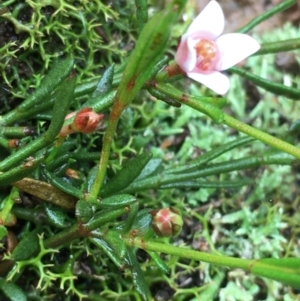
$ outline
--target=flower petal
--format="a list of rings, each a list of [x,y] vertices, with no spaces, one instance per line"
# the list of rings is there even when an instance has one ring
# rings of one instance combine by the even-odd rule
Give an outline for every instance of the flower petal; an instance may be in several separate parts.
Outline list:
[[[187,36],[186,34],[182,36],[179,46],[175,55],[175,60],[180,67],[184,72],[188,72],[193,70],[196,64],[196,51],[194,47],[191,39],[189,39],[188,34]]]
[[[216,41],[216,43],[220,52],[220,61],[216,64],[216,69],[221,71],[229,68],[248,57],[249,56],[259,50],[260,46],[256,40],[250,36],[245,34],[235,33],[226,34],[219,37]]]
[[[220,36],[224,29],[225,22],[223,12],[221,7],[215,0],[211,0],[207,5],[194,20],[187,30],[187,34],[190,35],[203,32],[206,36],[206,38],[215,39]]]
[[[213,91],[218,94],[223,95],[227,93],[230,87],[230,83],[229,78],[225,75],[217,71],[213,71],[211,72],[206,74],[193,72],[187,73],[187,76],[192,79],[206,86]]]

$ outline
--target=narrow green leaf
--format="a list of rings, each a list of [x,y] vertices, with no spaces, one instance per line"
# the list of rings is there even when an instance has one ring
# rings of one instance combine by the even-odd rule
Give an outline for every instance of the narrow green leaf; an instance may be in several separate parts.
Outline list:
[[[114,255],[116,257],[121,260],[124,260],[126,253],[126,245],[123,240],[121,234],[117,231],[110,230],[105,234],[103,239],[104,239],[109,246],[113,249]]]
[[[95,209],[93,205],[92,205],[88,202],[82,199],[80,199],[76,204],[76,215],[77,219],[84,223],[86,223],[92,218],[94,213],[95,213]]]
[[[92,219],[85,225],[85,230],[88,231],[93,231],[99,228],[107,223],[115,220],[124,214],[128,212],[127,208],[121,208],[119,209],[115,209],[109,210],[111,209],[105,209],[100,211],[95,214],[94,215]]]
[[[254,141],[255,140],[251,137],[241,137],[214,148],[206,153],[191,161],[174,167],[171,167],[164,172],[168,173],[172,173],[174,174],[191,172],[200,168],[205,165],[212,160],[233,149],[246,144]]]
[[[148,212],[151,210],[147,209],[143,209],[138,212],[131,226],[131,230],[133,230],[135,231],[137,236],[147,237],[149,230],[152,230],[151,226],[152,222],[152,215]],[[153,232],[151,231],[150,231],[151,233],[150,234]]]
[[[162,258],[155,252],[152,252],[148,251],[147,253],[149,254],[151,258],[155,263],[159,269],[160,270],[165,274],[168,274],[169,272],[169,268]]]
[[[145,152],[138,155],[134,158],[126,162],[121,170],[105,185],[103,187],[100,192],[100,197],[105,197],[110,195],[115,194],[125,188],[137,178],[143,169],[149,161],[153,155],[149,152]]]
[[[98,96],[102,95],[102,96],[110,91],[112,87],[114,75],[114,65],[111,65],[104,73],[101,78],[98,84],[96,89],[92,95],[92,97]]]
[[[150,74],[149,78],[151,78],[151,79],[155,77],[160,70],[168,64],[169,58],[166,56],[164,56],[153,68]]]
[[[63,145],[60,149],[60,153],[64,153],[62,155],[59,154],[54,160],[49,163],[46,164],[47,168],[50,172],[56,172],[56,174],[65,174],[65,172],[70,162],[71,163],[76,162],[76,160],[72,159],[70,159],[70,154],[65,152],[69,151],[69,148],[72,145],[69,145],[69,147],[64,147],[65,145],[64,143]]]
[[[130,206],[128,214],[125,222],[119,226],[118,225],[117,230],[121,230],[120,232],[123,234],[125,234],[130,231],[135,220],[137,216],[139,207],[139,205],[137,201]]]
[[[253,181],[249,180],[229,181],[206,181],[196,180],[194,181],[185,181],[170,183],[169,184],[161,185],[160,189],[169,189],[173,188],[180,189],[187,189],[194,188],[198,189],[203,188],[238,188],[253,183]]]
[[[66,215],[64,211],[63,211],[59,208],[58,207],[45,205],[44,208],[45,208],[45,212],[48,218],[48,222],[49,222],[54,226],[58,228],[64,228],[67,226],[66,219]]]
[[[21,261],[29,259],[38,251],[40,247],[39,243],[38,234],[38,228],[34,230],[24,235],[24,236],[13,251],[12,254],[12,259],[16,261]]]
[[[22,113],[23,111],[27,111],[34,106],[40,103],[56,89],[70,73],[73,67],[74,62],[72,58],[68,58],[61,61],[57,61],[46,76],[45,76],[40,85],[32,96],[31,96],[21,104],[16,109],[11,111],[5,115],[0,119],[0,124],[9,124],[19,120],[19,113]]]
[[[64,81],[59,88],[58,96],[54,104],[52,120],[48,129],[43,135],[29,143],[25,146],[17,151],[13,154],[0,162],[0,170],[4,171],[16,165],[21,161],[26,159],[31,156],[36,152],[47,146],[53,142],[56,138],[59,133],[63,123],[71,102],[73,98],[73,94],[75,85],[75,77],[71,77]]]
[[[124,238],[127,244],[149,251],[160,252],[172,255],[195,260],[233,268],[239,268],[259,276],[275,280],[291,286],[298,289],[300,288],[300,278],[299,269],[297,273],[295,269],[282,267],[282,266],[274,266],[274,259],[271,258],[272,264],[266,262],[271,259],[252,260],[216,255],[211,253],[195,251],[188,248],[176,247],[172,245],[151,240],[147,241],[143,238],[136,237],[134,241],[129,238]],[[299,263],[297,259],[297,268],[299,268]]]
[[[99,113],[113,104],[113,100],[115,95],[115,91],[111,91],[113,86],[114,74],[114,65],[111,65],[108,69],[107,68],[98,82],[93,81],[86,84],[79,85],[75,87],[74,93],[74,97],[84,95],[93,92],[92,96],[90,97],[88,101],[82,104],[80,108],[91,107],[95,112]]]
[[[124,269],[125,263],[124,258],[120,258],[115,254],[114,249],[110,248],[112,247],[103,239],[99,238],[92,237],[94,238],[90,238],[90,239],[94,244],[102,249],[105,253],[113,262],[118,268],[123,269]]]
[[[17,122],[18,122],[29,119],[34,119],[39,114],[44,114],[50,112],[51,107],[52,108],[56,98],[57,94],[57,88],[54,92],[47,96],[40,102],[36,104],[32,107],[30,109],[23,111],[18,111],[17,114]],[[51,119],[51,115],[49,119],[50,121]]]
[[[136,197],[133,196],[128,194],[117,194],[119,195],[114,195],[107,198],[102,199],[100,203],[100,204],[97,205],[98,208],[118,208],[130,205],[136,201]]]
[[[127,247],[127,255],[125,259],[126,259],[127,263],[130,267],[133,279],[133,282],[136,289],[141,296],[144,301],[152,300],[151,299],[151,295],[147,284],[145,280],[144,275],[134,253],[130,247]]]
[[[116,92],[114,90],[110,92],[109,93],[102,96],[99,96],[95,98],[89,103],[89,107],[91,107],[96,113],[100,113],[111,106],[113,104]]]
[[[97,175],[98,169],[99,168],[97,164],[96,166],[95,166],[89,171],[86,182],[85,183],[85,190],[89,192],[90,192],[91,189],[95,180]],[[96,157],[97,158],[99,158],[99,154],[97,152]]]
[[[80,190],[63,180],[56,176],[55,175],[55,174],[50,172],[45,169],[44,168],[43,173],[44,175],[50,183],[51,185],[64,192],[79,199],[82,198],[83,198],[83,194]]]
[[[257,25],[273,16],[274,15],[278,13],[287,9],[296,3],[297,0],[287,0],[277,5],[268,11],[260,15],[241,28],[240,28],[238,32],[242,33],[246,33],[257,26]]]
[[[221,284],[225,277],[225,273],[222,271],[218,271],[216,275],[208,282],[204,289],[199,295],[199,300],[214,300],[220,290]]]
[[[266,43],[261,44],[261,48],[255,53],[252,55],[260,55],[272,53],[285,52],[295,50],[300,48],[300,38],[294,38],[296,39],[291,39],[282,41],[278,41],[274,42]]]
[[[97,87],[98,82],[99,84],[99,79],[93,79],[91,80],[85,81],[75,86],[74,96],[75,98],[80,97],[86,95],[92,94],[95,90]]]
[[[298,160],[294,157],[285,153],[274,151],[274,152],[260,156],[245,157],[245,158],[233,160],[226,162],[222,162],[206,166],[198,170],[193,171],[193,172],[177,174],[163,174],[157,175],[134,182],[121,192],[124,193],[128,193],[132,194],[140,191],[144,191],[147,189],[159,188],[163,185],[190,180],[194,180],[200,178],[213,175],[217,175],[233,171],[242,170],[249,168],[256,168],[263,165],[274,164],[291,165]]]
[[[157,173],[163,169],[162,164],[162,159],[158,158],[152,158],[146,165],[143,169],[139,176],[135,179],[138,180],[139,180],[153,175]]]
[[[144,27],[136,44],[135,48],[131,54],[116,94],[116,100],[123,106],[128,105],[133,99],[138,91],[141,89],[145,82],[149,77],[153,68],[160,60],[165,50],[173,25],[178,18],[182,8],[180,5],[174,5],[173,3],[164,10],[153,16],[149,22]]]
[[[15,301],[27,301],[27,297],[25,293],[19,286],[14,283],[10,282],[8,282],[4,279],[0,279],[0,288],[6,296],[8,299],[6,300]]]
[[[291,87],[286,86],[282,84],[276,83],[270,80],[268,80],[258,76],[246,71],[243,69],[237,67],[233,67],[228,70],[231,72],[237,74],[251,81],[256,85],[264,89],[277,95],[281,95],[296,100],[300,100],[300,89],[298,89]]]
[[[136,13],[138,25],[139,31],[141,32],[148,19],[148,5],[147,0],[135,0],[136,9]]]
[[[64,81],[59,88],[58,94],[54,104],[52,118],[50,125],[47,131],[44,135],[45,142],[52,142],[56,137],[59,133],[63,125],[65,117],[66,116],[73,98],[75,86],[76,78],[75,76],[71,76]]]

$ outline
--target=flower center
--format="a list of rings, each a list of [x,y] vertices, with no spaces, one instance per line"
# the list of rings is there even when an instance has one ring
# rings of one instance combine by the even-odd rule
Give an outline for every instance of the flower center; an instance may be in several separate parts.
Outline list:
[[[196,51],[197,55],[197,61],[196,66],[202,70],[205,71],[209,70],[213,70],[215,63],[215,62],[217,55],[217,48],[214,42],[209,40],[201,39],[195,46]]]

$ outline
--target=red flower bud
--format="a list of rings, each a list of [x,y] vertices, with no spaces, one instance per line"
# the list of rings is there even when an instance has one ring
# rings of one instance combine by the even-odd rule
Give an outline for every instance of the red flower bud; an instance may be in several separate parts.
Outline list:
[[[81,110],[80,110],[77,115],[76,115],[73,123],[73,127],[74,131],[84,133],[86,134],[91,133],[96,130],[97,127],[101,120],[103,119],[104,115],[102,114],[98,114],[91,109],[93,108],[85,108]]]
[[[77,114],[74,112],[71,113],[66,116],[65,119],[66,120],[73,118],[75,116],[73,122],[63,126],[60,132],[59,137],[65,137],[70,134],[77,132],[80,132],[86,134],[91,133],[96,130],[99,124],[103,118],[105,116],[102,114],[98,114],[91,109],[93,108],[82,108]]]
[[[177,209],[173,207],[169,207],[171,208],[162,208],[164,209],[150,211],[150,213],[153,217],[152,224],[152,226],[155,232],[158,236],[165,237],[177,236],[181,231],[182,230],[183,220],[181,214],[181,212]]]

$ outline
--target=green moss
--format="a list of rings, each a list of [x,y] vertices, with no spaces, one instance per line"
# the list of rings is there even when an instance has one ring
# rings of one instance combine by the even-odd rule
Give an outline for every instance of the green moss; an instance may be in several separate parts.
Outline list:
[[[80,83],[83,79],[90,79],[100,74],[105,67],[113,63],[121,63],[128,50],[132,48],[136,32],[134,20],[126,18],[133,13],[133,7],[124,3],[121,11],[117,12],[118,6],[113,7],[103,1],[96,0],[90,1],[55,1],[29,1],[22,3],[18,1],[7,1],[2,4],[6,9],[0,16],[0,30],[6,34],[0,39],[0,65],[2,76],[2,81],[0,85],[5,86],[17,97],[25,98],[32,88],[36,88],[40,81],[40,76],[45,73],[51,63],[59,58],[69,55],[74,56],[76,63],[75,69]]]

